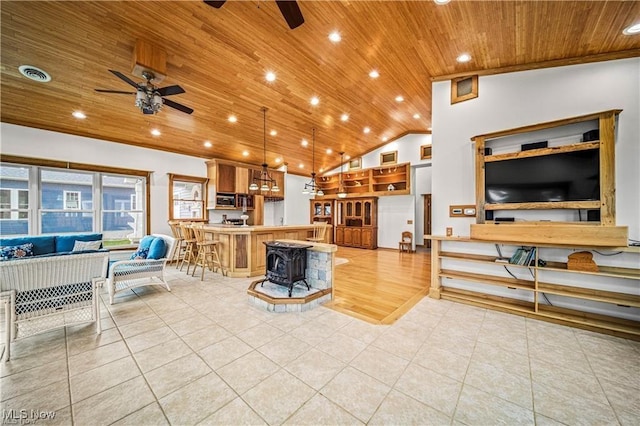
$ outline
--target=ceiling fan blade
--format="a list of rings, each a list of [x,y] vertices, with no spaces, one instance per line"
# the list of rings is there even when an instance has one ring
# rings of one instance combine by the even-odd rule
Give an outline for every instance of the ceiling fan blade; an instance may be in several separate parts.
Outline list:
[[[166,99],[163,98],[163,104],[188,114],[192,114],[194,110],[188,107],[173,101]]]
[[[136,92],[131,92],[121,91],[102,89],[93,89],[97,92],[107,93],[126,94],[136,94]]]
[[[288,25],[290,29],[294,29],[301,25],[305,22],[301,11],[296,1],[294,0],[276,0],[276,3]]]
[[[162,96],[166,96],[178,94],[185,93],[185,90],[178,85],[172,85],[174,86],[169,86],[162,88],[158,88],[156,91]]]
[[[138,84],[133,81],[123,74],[118,71],[112,70],[108,70],[112,73],[130,85],[136,88],[138,88]]]
[[[227,0],[215,1],[209,1],[205,0],[204,3],[217,9],[221,8],[225,2]]]

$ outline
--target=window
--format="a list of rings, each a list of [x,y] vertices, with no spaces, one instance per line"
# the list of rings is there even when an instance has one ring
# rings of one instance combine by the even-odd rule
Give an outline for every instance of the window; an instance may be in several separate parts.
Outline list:
[[[451,80],[451,104],[453,104],[471,99],[478,97],[478,75],[472,75],[456,78]]]
[[[80,201],[81,193],[76,191],[64,191],[64,210],[80,210]]]
[[[393,151],[391,152],[381,153],[380,156],[380,165],[384,165],[395,164],[397,163],[397,151]]]
[[[169,214],[170,220],[188,219],[193,220],[206,220],[206,201],[202,194],[206,194],[206,185],[209,179],[196,177],[184,176],[169,174],[170,184],[170,191]]]
[[[144,200],[145,182],[144,178],[106,174],[102,174],[101,178],[102,196],[102,227],[104,236],[108,239],[115,240],[123,240],[141,238],[144,234],[145,214],[143,202],[138,203],[137,200]]]
[[[31,169],[27,167],[12,166],[1,164],[0,167],[0,235],[7,235],[24,234],[28,233],[29,225],[29,174]]]
[[[432,157],[432,145],[422,145],[420,148],[420,158],[423,159],[431,159]]]
[[[131,239],[137,239],[148,233],[148,172],[77,164],[60,163],[59,168],[56,161],[7,156],[2,157],[9,160],[0,164],[0,237],[8,236],[91,232],[102,233],[104,245],[130,244]]]

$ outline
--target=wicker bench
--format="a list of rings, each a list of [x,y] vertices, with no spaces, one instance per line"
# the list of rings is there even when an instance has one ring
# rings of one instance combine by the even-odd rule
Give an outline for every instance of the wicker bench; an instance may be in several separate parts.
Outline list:
[[[97,334],[101,332],[97,287],[105,281],[108,266],[109,252],[95,252],[43,257],[25,258],[0,262],[0,296],[5,305],[5,361],[10,360],[10,345],[13,341],[53,329],[85,322],[95,322]]]

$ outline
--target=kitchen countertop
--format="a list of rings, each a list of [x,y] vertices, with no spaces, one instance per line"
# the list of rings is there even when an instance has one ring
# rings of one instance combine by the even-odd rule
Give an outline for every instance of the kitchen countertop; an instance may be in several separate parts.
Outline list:
[[[278,225],[268,226],[260,225],[250,226],[219,224],[209,224],[204,226],[205,229],[211,231],[215,231],[227,233],[231,232],[236,233],[259,232],[263,232],[292,229],[313,229],[314,225],[311,224],[307,225]]]

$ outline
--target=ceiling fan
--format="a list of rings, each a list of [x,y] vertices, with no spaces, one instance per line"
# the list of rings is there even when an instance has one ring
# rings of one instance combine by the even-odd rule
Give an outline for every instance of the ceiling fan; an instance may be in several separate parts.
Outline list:
[[[290,29],[294,29],[301,25],[305,22],[301,11],[296,1],[294,0],[275,0],[276,3],[288,25]],[[205,3],[217,9],[221,8],[227,0],[213,1],[204,0]]]
[[[113,74],[130,85],[136,88],[136,92],[130,92],[113,90],[99,89],[95,89],[95,91],[105,93],[128,94],[136,94],[136,106],[145,114],[155,114],[165,105],[185,113],[190,114],[195,110],[176,102],[163,98],[167,96],[185,93],[185,90],[178,85],[174,85],[161,88],[154,86],[151,82],[155,77],[151,71],[143,71],[142,74],[147,82],[137,83],[118,71],[108,70]]]

